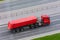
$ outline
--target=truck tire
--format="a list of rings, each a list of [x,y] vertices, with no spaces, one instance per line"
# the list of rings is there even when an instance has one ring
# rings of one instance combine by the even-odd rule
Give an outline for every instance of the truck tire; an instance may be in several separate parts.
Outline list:
[[[16,32],[20,32],[20,29],[18,28],[16,28]]]
[[[21,27],[20,30],[23,31],[24,31],[24,27]]]
[[[16,33],[16,29],[12,29],[11,31],[12,33]]]
[[[51,24],[46,24],[46,26],[49,26]]]
[[[37,28],[38,26],[37,25],[39,24],[36,23],[32,25],[35,25],[32,27]]]
[[[34,25],[37,27],[39,27],[39,23],[38,22]]]
[[[34,25],[32,24],[30,25],[29,26],[30,29],[34,28]]]

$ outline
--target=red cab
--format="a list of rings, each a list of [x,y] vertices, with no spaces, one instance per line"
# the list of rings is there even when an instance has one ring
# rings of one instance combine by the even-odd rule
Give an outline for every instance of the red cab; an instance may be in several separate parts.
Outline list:
[[[49,25],[50,23],[50,17],[47,15],[42,15],[41,18],[42,24],[45,25]]]

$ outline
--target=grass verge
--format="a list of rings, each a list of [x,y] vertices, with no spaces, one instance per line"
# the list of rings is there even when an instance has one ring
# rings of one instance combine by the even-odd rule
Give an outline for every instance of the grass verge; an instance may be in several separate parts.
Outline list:
[[[2,0],[0,0],[0,1],[4,1]]]
[[[0,0],[0,3],[2,3],[6,0]]]
[[[55,33],[57,34],[50,35],[43,37],[35,38],[31,40],[60,40],[60,33]]]

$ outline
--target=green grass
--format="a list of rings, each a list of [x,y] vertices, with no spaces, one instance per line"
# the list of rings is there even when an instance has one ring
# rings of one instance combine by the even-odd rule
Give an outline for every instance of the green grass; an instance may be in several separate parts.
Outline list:
[[[31,40],[60,40],[60,33],[56,33],[58,34],[49,35],[44,37],[41,37],[33,39]]]
[[[0,0],[0,3],[4,2],[6,0]]]
[[[0,1],[4,1],[5,0],[0,0]]]

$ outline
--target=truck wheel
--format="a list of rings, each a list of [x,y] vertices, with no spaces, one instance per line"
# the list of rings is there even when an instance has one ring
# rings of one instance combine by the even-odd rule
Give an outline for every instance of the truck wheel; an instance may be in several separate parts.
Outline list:
[[[46,26],[49,26],[51,24],[46,24]]]
[[[23,31],[24,31],[24,30],[23,26],[20,30]]]
[[[29,28],[32,29],[31,25],[29,25]]]
[[[35,29],[36,27],[37,29],[37,24],[33,24]]]
[[[31,25],[29,28],[32,29]]]
[[[14,29],[11,30],[12,33],[16,33],[16,30]]]
[[[16,32],[20,32],[20,29],[18,28],[17,27]]]
[[[36,28],[39,27],[39,23],[36,23],[35,26]]]
[[[28,26],[30,27],[28,28],[33,29],[35,25],[33,24],[32,24]]]

